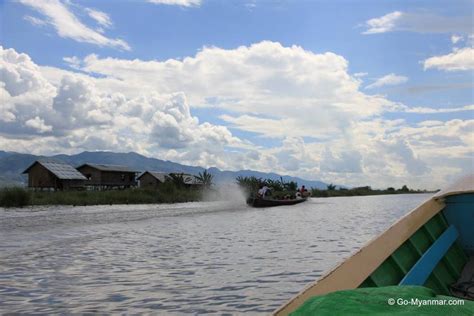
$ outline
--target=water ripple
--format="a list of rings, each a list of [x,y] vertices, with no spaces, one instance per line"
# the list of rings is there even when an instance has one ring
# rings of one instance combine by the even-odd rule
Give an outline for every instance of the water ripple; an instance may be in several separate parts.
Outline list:
[[[355,251],[407,211],[426,199],[427,195],[399,195],[391,196],[315,199],[297,206],[268,209],[253,209],[245,206],[222,202],[191,203],[168,205],[159,205],[76,207],[39,207],[26,209],[0,210],[0,313],[45,314],[157,314],[214,314],[223,315],[246,314],[267,314],[332,267]]]

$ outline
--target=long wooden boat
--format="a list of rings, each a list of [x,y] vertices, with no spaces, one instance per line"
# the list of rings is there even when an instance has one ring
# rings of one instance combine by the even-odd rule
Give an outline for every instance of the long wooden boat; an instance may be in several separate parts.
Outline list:
[[[306,201],[308,199],[306,198],[284,200],[268,199],[256,198],[250,198],[247,200],[247,204],[253,207],[271,207],[287,205],[293,205],[301,203]]]
[[[320,279],[308,286],[292,299],[275,311],[274,315],[288,315],[296,310],[295,315],[307,315],[304,309],[314,301],[343,293],[389,289],[395,287],[395,291],[401,291],[421,285],[436,294],[472,300],[474,291],[474,223],[474,174],[463,178],[447,189],[439,192],[399,220],[384,232]],[[470,290],[465,291],[456,286],[469,283]],[[334,305],[334,316],[344,303]],[[474,303],[466,301],[472,310]],[[323,305],[311,305],[316,309]]]

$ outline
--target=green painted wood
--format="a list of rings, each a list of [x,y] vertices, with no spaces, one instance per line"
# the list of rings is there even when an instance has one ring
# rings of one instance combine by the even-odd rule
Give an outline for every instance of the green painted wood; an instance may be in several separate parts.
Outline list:
[[[438,213],[419,229],[406,241],[369,276],[359,287],[376,287],[393,285],[397,285],[425,252],[434,242],[449,226],[442,213]],[[449,249],[441,261],[436,266],[423,286],[433,289],[438,294],[449,295],[449,285],[457,281],[465,264],[467,263],[468,258],[464,251],[460,246],[457,241]]]
[[[391,258],[393,259],[395,263],[404,275],[405,274],[408,272],[408,271],[401,260],[394,254],[392,254]]]
[[[437,273],[432,273],[427,280],[425,284],[425,286],[426,286],[432,289],[436,289],[437,293],[439,292],[443,292],[444,291],[443,287],[443,283]],[[419,239],[417,239],[418,242],[422,242],[424,246],[425,245],[427,240],[431,241],[430,242],[430,246],[433,242],[430,236],[427,231],[427,230],[422,227],[418,230],[422,232],[419,234]],[[419,247],[418,249],[418,244],[409,239],[409,241],[408,241],[412,246],[420,257],[420,258],[427,249],[426,248],[423,252]]]
[[[413,265],[419,260],[420,256],[413,247],[414,246],[409,243],[406,242],[400,246],[392,255],[393,258],[399,263],[402,268],[404,272],[405,275]]]
[[[442,261],[447,252],[457,239],[459,234],[455,227],[451,225],[434,241],[432,245],[423,255],[404,277],[398,285],[423,285],[432,273],[440,287],[439,290],[449,293],[449,289],[446,282],[450,276],[449,272],[445,267]],[[437,268],[439,272],[435,272]],[[425,227],[424,229],[430,230]]]
[[[441,272],[441,274],[448,273],[453,277],[451,278],[456,278],[456,276],[460,274],[460,271],[457,271],[451,262],[451,258],[453,255],[449,252],[449,248],[445,255],[441,260],[440,264],[440,268],[438,268],[438,270],[442,270],[446,269],[446,271],[445,272]],[[429,228],[425,227],[430,235],[433,242],[437,239],[436,237]],[[444,225],[448,225],[442,216],[437,217],[442,220],[442,224]]]
[[[390,257],[384,262],[384,264],[379,267],[371,276],[372,278],[378,286],[384,286],[396,284],[402,279],[404,275]]]

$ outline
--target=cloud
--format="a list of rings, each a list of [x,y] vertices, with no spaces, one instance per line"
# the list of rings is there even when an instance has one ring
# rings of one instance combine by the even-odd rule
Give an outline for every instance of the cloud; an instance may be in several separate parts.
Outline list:
[[[389,32],[394,30],[396,26],[396,21],[402,19],[403,13],[399,11],[394,12],[390,13],[378,18],[374,18],[366,21],[366,25],[368,29],[362,34],[372,34]]]
[[[406,140],[398,139],[392,142],[381,142],[380,146],[385,148],[385,150],[389,155],[393,155],[395,159],[404,164],[409,174],[414,175],[422,175],[426,173],[430,170],[427,166],[425,162],[415,155],[413,150],[409,143]]]
[[[228,50],[215,47],[205,47],[195,55],[180,60],[150,61],[101,58],[91,54],[81,61],[81,70],[101,77],[99,85],[103,89],[120,90],[132,95],[138,94],[145,89],[167,92],[183,91],[191,107],[205,107],[216,108],[225,113],[218,117],[232,128],[254,133],[263,139],[292,139],[279,147],[259,148],[259,161],[249,159],[248,155],[240,156],[242,160],[235,160],[227,153],[224,159],[207,157],[202,159],[216,162],[231,169],[239,167],[286,173],[291,172],[296,175],[325,179],[333,183],[337,178],[343,183],[359,185],[363,182],[383,185],[387,179],[401,185],[416,174],[417,181],[429,184],[428,176],[431,172],[424,161],[428,158],[417,154],[421,150],[398,132],[408,124],[402,121],[370,123],[379,119],[386,112],[412,112],[430,114],[470,110],[468,106],[448,109],[435,109],[424,107],[412,108],[377,95],[371,96],[361,92],[359,78],[348,73],[348,61],[341,56],[331,53],[317,54],[296,46],[285,47],[278,43],[266,41]],[[193,161],[197,152],[188,150],[186,136],[179,143],[183,145],[169,158],[181,161]],[[298,143],[299,150],[306,153],[304,159],[285,148],[290,143]],[[405,81],[405,77],[392,74],[382,81],[386,84]],[[320,148],[323,144],[330,144],[332,158]],[[311,136],[319,141],[302,142],[298,140]],[[418,174],[408,165],[412,162],[421,169]],[[358,184],[350,175],[359,171]],[[166,126],[178,126],[171,120]],[[380,172],[387,178],[373,176]],[[398,143],[404,139],[408,143]]]
[[[208,123],[200,123],[197,118],[192,116],[186,96],[181,92],[166,94],[147,92],[135,97],[129,97],[117,91],[104,92],[95,87],[96,78],[62,70],[59,80],[54,82],[46,79],[42,70],[25,54],[18,54],[14,49],[4,49],[0,47],[0,79],[0,95],[2,102],[0,109],[1,122],[0,127],[0,147],[11,148],[12,139],[19,150],[26,148],[31,142],[42,144],[36,147],[37,153],[54,152],[75,152],[82,150],[125,150],[166,155],[170,149],[175,149],[176,156],[189,163],[209,166],[212,161],[219,167],[225,167],[224,162],[219,160],[226,148],[241,148],[247,145],[235,136],[225,127]]]
[[[156,90],[158,86],[162,93],[185,92],[192,106],[214,107],[233,112],[232,118],[236,119],[243,115],[241,121],[253,117],[261,120],[270,114],[275,120],[283,120],[290,117],[289,124],[297,130],[307,130],[317,135],[327,134],[328,130],[340,130],[349,127],[351,121],[380,114],[388,107],[393,106],[391,102],[380,96],[369,96],[359,90],[360,81],[348,74],[348,62],[341,56],[331,53],[315,54],[298,46],[284,47],[279,43],[264,41],[248,46],[242,46],[235,49],[227,50],[215,47],[205,47],[193,57],[188,57],[181,60],[170,59],[165,61],[126,60],[113,58],[100,58],[95,55],[90,55],[83,59],[82,71],[105,77],[103,89],[119,89],[134,95],[145,89]],[[280,133],[294,134],[286,129]],[[297,104],[298,110],[293,109]],[[290,121],[295,122],[292,126]]]
[[[446,71],[470,71],[474,69],[474,48],[470,47],[466,47],[461,49],[456,49],[451,53],[446,55],[434,56],[427,59],[423,61],[423,65],[425,70],[430,69],[436,69]]]
[[[466,81],[464,82],[458,82],[439,84],[422,84],[406,86],[400,89],[397,89],[396,93],[414,95],[427,93],[445,91],[453,90],[472,89],[472,82]]]
[[[367,76],[369,74],[366,72],[357,72],[359,73],[354,73],[354,77],[358,77],[359,78]]]
[[[45,17],[44,21],[54,27],[60,37],[72,39],[79,42],[88,43],[100,46],[106,46],[126,50],[130,50],[130,46],[122,39],[112,39],[107,37],[83,24],[74,14],[66,4],[58,0],[46,0],[42,1],[30,0],[19,0],[19,2],[37,11]],[[102,23],[111,23],[102,12],[97,11],[93,11],[96,18],[102,19]]]
[[[394,11],[383,16],[365,21],[365,26],[367,29],[362,33],[367,35],[399,31],[406,31],[422,33],[459,33],[468,34],[472,32],[472,19],[470,15],[454,17],[441,16],[424,12],[413,13],[397,11]]]
[[[358,151],[354,150],[343,151],[338,153],[336,157],[329,147],[326,147],[321,160],[320,169],[322,172],[335,173],[362,173],[362,155]]]
[[[85,8],[85,10],[90,17],[95,20],[98,24],[102,26],[102,27],[109,28],[112,26],[112,22],[109,15],[104,12],[89,8]]]
[[[48,24],[47,22],[43,20],[36,17],[31,16],[27,15],[25,17],[24,15],[24,20],[28,21],[29,22],[33,25],[36,26],[44,26]]]
[[[25,122],[25,126],[30,127],[34,129],[40,133],[51,132],[52,130],[52,126],[46,125],[43,119],[42,119],[37,116],[33,118],[28,120]]]
[[[474,109],[474,105],[465,105],[467,106],[448,108],[438,108],[416,107],[407,107],[405,108],[405,112],[410,113],[429,114],[446,113],[451,113],[467,111],[473,111]]]
[[[371,19],[365,22],[366,29],[362,34],[373,34],[400,31],[405,31],[423,33],[455,33],[451,38],[451,42],[455,44],[463,40],[465,36],[470,39],[472,38],[472,17],[469,15],[453,17],[454,16],[441,16],[424,12],[408,12],[394,11],[383,16]],[[447,71],[468,71],[474,69],[474,50],[472,46],[459,49],[455,48],[452,53],[444,55],[436,56],[431,57],[423,61],[424,70],[432,68]]]
[[[174,5],[186,7],[200,6],[202,1],[200,0],[146,0],[150,3],[157,4],[170,5]]]
[[[20,54],[12,49],[1,49],[0,112],[0,147],[5,150],[30,151],[40,154],[94,150],[134,151],[159,158],[195,165],[225,169],[252,169],[276,172],[348,185],[397,186],[413,183],[421,187],[434,188],[451,175],[471,170],[473,166],[466,162],[473,147],[471,119],[433,122],[429,108],[411,108],[377,95],[373,96],[362,93],[359,79],[349,74],[349,62],[341,56],[331,53],[315,53],[298,46],[285,47],[278,43],[266,41],[232,49],[205,47],[195,55],[179,60],[149,61],[99,57],[95,55],[65,58],[78,72],[37,65],[25,54]],[[427,113],[427,122],[409,123],[400,118],[391,120],[383,118],[388,111],[393,116],[410,110]],[[216,114],[208,119],[222,119],[222,124],[199,121],[192,111],[199,107]],[[239,135],[256,135],[244,139],[237,137],[237,130],[245,131]],[[457,108],[471,110],[471,105]]]
[[[404,83],[408,81],[408,78],[404,76],[398,75],[391,73],[380,78],[376,79],[377,80],[373,83],[365,87],[365,89],[369,89],[378,88],[384,86],[389,86],[398,85]]]
[[[458,42],[463,40],[463,36],[456,35],[452,35],[451,38],[451,42],[454,44],[458,43]]]
[[[447,113],[468,112],[474,110],[474,105],[456,106],[444,108],[421,107],[419,106],[407,106],[400,103],[393,106],[388,112],[392,112],[424,114],[440,114]]]
[[[82,61],[77,57],[75,56],[71,57],[64,57],[63,60],[68,66],[74,69],[80,70],[81,64]]]

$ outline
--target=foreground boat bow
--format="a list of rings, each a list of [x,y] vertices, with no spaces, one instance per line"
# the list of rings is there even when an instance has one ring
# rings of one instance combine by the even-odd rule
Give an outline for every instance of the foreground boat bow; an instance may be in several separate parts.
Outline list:
[[[463,281],[474,279],[474,175],[470,175],[449,188],[440,192],[402,218],[388,229],[319,280],[310,285],[282,307],[275,311],[274,315],[287,315],[296,310],[308,299],[342,290],[350,290],[358,288],[379,288],[393,286],[423,286],[433,291],[437,295],[456,296],[471,299],[462,290]],[[337,311],[339,307],[335,305],[332,310]]]

